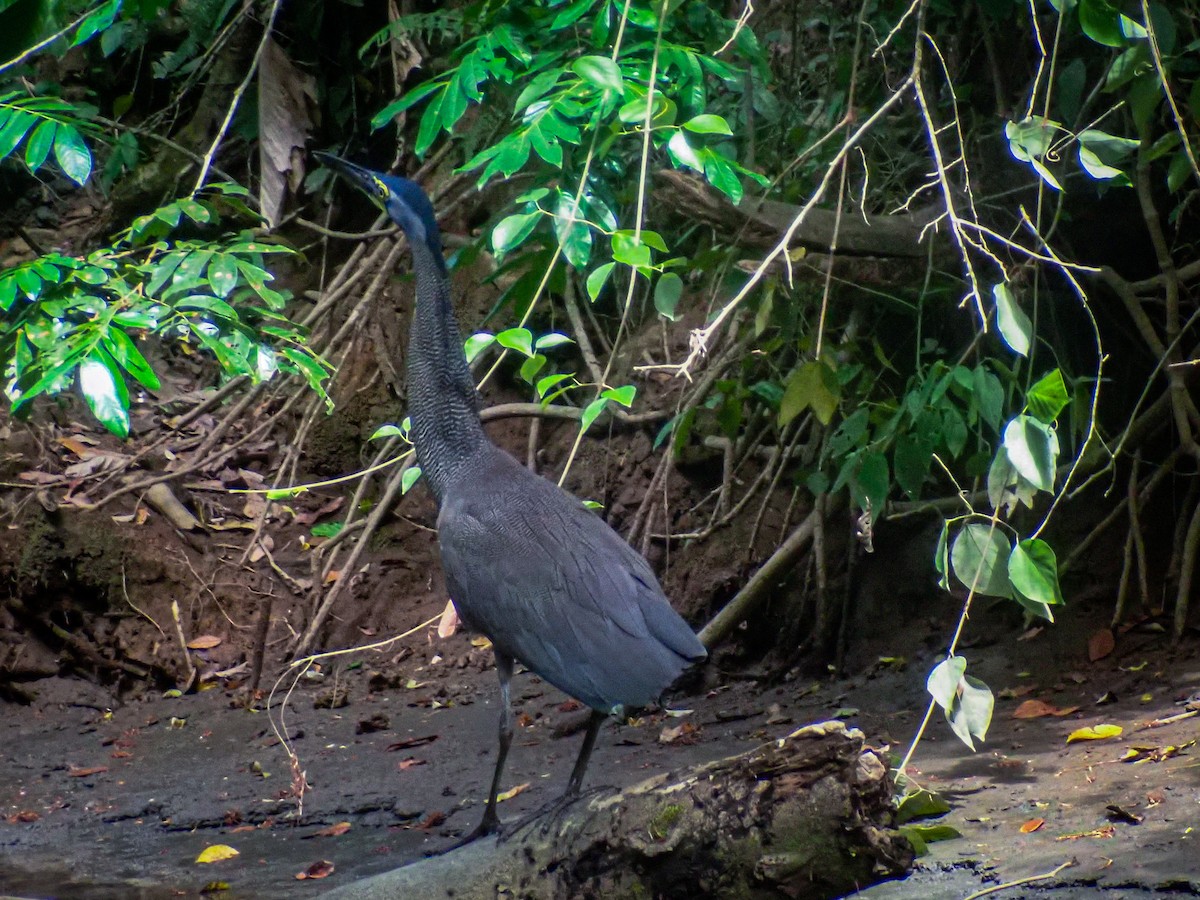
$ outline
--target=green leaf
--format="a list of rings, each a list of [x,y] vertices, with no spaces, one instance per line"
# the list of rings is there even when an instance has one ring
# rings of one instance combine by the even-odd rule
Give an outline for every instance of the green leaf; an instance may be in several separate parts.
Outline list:
[[[1012,551],[1008,564],[1010,580],[1016,591],[1033,602],[1050,605],[1058,605],[1064,602],[1058,577],[1056,556],[1053,550],[1046,542],[1036,538],[1019,541]]]
[[[203,310],[233,322],[239,321],[238,313],[230,304],[218,298],[206,295],[192,294],[178,301],[174,304],[176,308],[181,310],[194,309]]]
[[[344,527],[344,523],[340,522],[329,522],[325,523],[319,523],[312,526],[310,532],[315,537],[330,538],[336,536]]]
[[[58,123],[52,120],[46,120],[40,123],[30,136],[26,145],[25,162],[31,172],[35,171],[43,165],[51,149],[58,126]]]
[[[540,212],[510,215],[499,222],[492,232],[492,244],[496,253],[503,254],[520,245],[533,230],[541,216]]]
[[[675,132],[669,140],[667,146],[668,155],[676,166],[690,168],[699,173],[703,173],[704,165],[695,148],[690,144],[684,131],[682,129]]]
[[[1007,284],[999,283],[993,287],[993,293],[997,306],[997,326],[1005,342],[1017,353],[1022,356],[1028,356],[1032,335],[1032,323],[1029,318],[1016,302]]]
[[[1094,41],[1105,46],[1114,47],[1121,47],[1125,45],[1125,39],[1120,26],[1120,14],[1118,9],[1106,0],[1079,0],[1078,13],[1081,27],[1085,34]]]
[[[162,387],[160,380],[131,337],[119,328],[110,328],[104,338],[104,345],[116,362],[148,390],[158,390]]]
[[[704,164],[704,176],[712,186],[726,195],[732,203],[736,204],[741,201],[744,193],[742,185],[729,161],[709,148],[705,148],[701,154]]]
[[[935,569],[939,575],[939,586],[944,590],[949,591],[951,587],[949,579],[950,572],[949,545],[948,537],[949,533],[949,521],[943,520],[936,546],[934,559]]]
[[[961,530],[952,543],[950,557],[953,572],[960,582],[969,589],[974,584],[977,593],[990,596],[1011,597],[1011,586],[1007,571],[1007,560],[1011,552],[1009,541],[999,529],[979,523],[969,523]]]
[[[403,437],[400,427],[393,424],[384,424],[378,428],[367,440],[372,441],[379,439],[391,437]]]
[[[585,268],[590,258],[593,242],[591,228],[578,209],[573,195],[560,191],[554,212],[553,225],[556,237],[568,262],[577,269],[581,270]]]
[[[586,432],[591,426],[604,409],[608,402],[608,398],[600,396],[588,404],[584,409],[581,415],[581,423],[580,427],[582,432]]]
[[[1012,465],[1019,474],[1038,489],[1049,492],[1053,490],[1059,446],[1057,435],[1050,426],[1029,415],[1021,415],[1014,418],[1004,429],[1003,446]]]
[[[809,407],[822,425],[829,425],[837,408],[840,398],[840,387],[834,374],[824,362],[809,359],[795,371],[789,380],[780,404],[779,419],[780,427],[785,426],[800,413]]]
[[[879,511],[884,508],[890,484],[887,460],[882,453],[868,452],[862,455],[861,463],[851,482],[857,492],[856,501],[865,508],[867,501],[873,510]]]
[[[227,298],[237,284],[238,272],[236,261],[233,257],[225,254],[218,254],[211,261],[207,270],[207,275],[211,287],[218,297]]]
[[[407,494],[420,478],[422,474],[422,468],[416,464],[407,468],[402,476],[402,494]]]
[[[533,337],[530,331],[525,328],[518,327],[505,330],[496,335],[495,341],[503,347],[517,351],[528,357],[533,356]]]
[[[632,385],[626,385],[619,388],[610,388],[603,391],[600,396],[601,398],[610,399],[627,408],[631,407],[636,395],[636,386]]]
[[[78,130],[68,124],[60,124],[55,134],[54,151],[56,161],[68,178],[81,186],[90,178],[92,167],[92,155]]]
[[[933,449],[929,442],[915,435],[905,434],[898,439],[894,453],[894,469],[896,482],[912,499],[918,497],[931,466]]]
[[[574,343],[573,339],[563,334],[553,332],[542,336],[537,339],[534,344],[534,349],[540,351],[550,349],[567,344]]]
[[[95,357],[89,357],[81,362],[78,373],[78,383],[88,405],[95,417],[110,431],[123,439],[128,437],[130,423],[127,405],[121,402],[121,395],[117,386],[119,375],[100,359]]]
[[[597,299],[615,264],[610,262],[598,267],[587,276],[586,283],[586,288],[590,301],[594,303]]]
[[[571,66],[573,72],[602,90],[609,90],[620,96],[624,90],[623,80],[620,68],[614,61],[607,57],[592,55],[579,57]]]
[[[1027,409],[1034,417],[1048,425],[1053,425],[1060,412],[1069,404],[1069,396],[1060,370],[1055,368],[1029,388],[1026,398]]]
[[[535,387],[538,398],[541,399],[545,397],[549,391],[562,382],[573,377],[569,374],[563,373],[557,373],[540,378]]]
[[[473,363],[476,358],[496,341],[496,337],[490,333],[482,332],[471,335],[465,342],[464,348],[465,354],[468,364]]]
[[[964,744],[974,750],[974,740],[985,740],[994,707],[994,697],[985,684],[971,676],[965,675],[966,661],[962,657],[952,656],[938,665],[931,673],[927,682],[927,690],[944,711],[951,728]]]
[[[973,390],[971,399],[981,419],[998,432],[1003,414],[1004,390],[997,376],[980,363],[973,371]]]
[[[34,115],[18,110],[3,110],[8,114],[0,128],[0,160],[8,157],[17,147],[38,120]]]
[[[669,272],[660,276],[655,286],[654,299],[655,309],[665,318],[675,322],[679,317],[676,313],[676,308],[683,291],[683,282],[679,275]]]
[[[709,114],[702,114],[694,117],[683,124],[683,128],[694,133],[703,134],[709,134],[732,135],[733,133],[725,119],[719,115]]]
[[[546,356],[539,354],[535,354],[524,361],[519,371],[520,377],[528,383],[532,384],[537,375],[545,365],[547,361]]]

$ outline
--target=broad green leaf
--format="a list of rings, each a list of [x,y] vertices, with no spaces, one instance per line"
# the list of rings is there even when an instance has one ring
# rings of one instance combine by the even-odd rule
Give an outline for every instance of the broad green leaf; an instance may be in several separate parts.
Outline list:
[[[1026,398],[1027,409],[1037,419],[1051,426],[1069,402],[1069,396],[1060,370],[1055,368],[1029,388]]]
[[[981,418],[995,430],[999,432],[1004,404],[1004,391],[999,378],[981,363],[973,371],[973,391],[971,399]]]
[[[121,402],[121,396],[117,386],[118,374],[98,358],[90,357],[80,363],[78,377],[80,388],[89,407],[97,419],[110,431],[123,439],[128,437],[130,423],[127,405]]]
[[[500,221],[492,231],[492,244],[495,251],[499,254],[503,254],[520,245],[533,230],[541,216],[540,212],[511,215]]]
[[[529,329],[517,327],[505,330],[497,334],[495,340],[503,347],[517,351],[528,357],[533,356],[533,337]]]
[[[724,118],[718,115],[710,114],[702,114],[694,117],[683,124],[683,128],[693,133],[704,134],[732,135],[732,131]]]
[[[970,676],[965,675],[966,660],[958,656],[952,656],[935,667],[927,681],[927,690],[945,713],[947,720],[958,737],[974,751],[974,739],[984,740],[989,726],[994,706],[994,698],[985,684]]]
[[[579,76],[602,90],[611,90],[618,96],[622,95],[624,88],[620,67],[611,58],[595,55],[581,56],[572,64],[571,69]]]
[[[563,334],[553,332],[542,336],[537,339],[534,344],[535,350],[540,351],[550,349],[567,344],[574,343],[573,339]]]
[[[660,276],[655,286],[654,299],[655,308],[663,317],[675,322],[679,318],[676,313],[678,302],[682,294],[683,286],[682,279],[677,274],[669,272]]]
[[[375,430],[367,440],[372,441],[379,439],[391,437],[401,437],[402,433],[399,427],[394,424],[384,424]]]
[[[177,309],[194,309],[203,310],[230,321],[235,322],[239,320],[238,312],[228,303],[218,298],[206,295],[193,294],[181,299],[174,304]]]
[[[1017,472],[1038,489],[1049,492],[1053,490],[1056,463],[1059,451],[1059,444],[1056,432],[1049,426],[1029,415],[1016,416],[1004,429],[1003,444],[1009,460]]]
[[[1005,534],[998,529],[981,523],[970,523],[963,527],[952,543],[950,557],[952,568],[957,579],[969,589],[974,585],[977,593],[990,596],[1011,597],[1012,592],[1007,570],[1007,561],[1012,548]]]
[[[840,387],[832,371],[822,361],[808,360],[797,369],[789,380],[780,404],[779,421],[780,426],[785,426],[800,413],[810,408],[822,425],[829,425],[840,401]]]
[[[115,361],[148,390],[159,390],[161,386],[160,380],[131,337],[120,328],[110,328],[104,338],[104,345]]]
[[[1012,551],[1008,566],[1011,583],[1020,594],[1032,601],[1049,605],[1056,605],[1064,602],[1058,577],[1056,557],[1052,548],[1045,542],[1039,539],[1026,539],[1018,542]]]
[[[744,193],[742,185],[729,161],[719,154],[706,147],[701,154],[704,164],[704,175],[711,185],[724,194],[735,204],[741,201]]]
[[[997,306],[997,323],[998,329],[1005,342],[1017,353],[1022,356],[1028,356],[1032,335],[1032,322],[1015,300],[1007,284],[999,283],[993,287],[993,293]]]
[[[958,686],[965,672],[967,663],[965,658],[958,656],[951,656],[941,662],[932,670],[927,678],[927,691],[937,704],[947,711],[952,708],[957,698]]]
[[[1095,42],[1111,47],[1121,47],[1125,45],[1125,39],[1121,29],[1119,10],[1107,0],[1079,0],[1078,13],[1081,27],[1085,34]]]
[[[524,361],[519,371],[520,377],[528,383],[533,384],[534,380],[538,374],[545,365],[547,361],[546,357],[541,354],[535,354]]]
[[[897,441],[893,456],[896,483],[912,498],[918,497],[931,466],[933,448],[928,441],[914,435],[908,434],[901,436]]]
[[[618,388],[610,388],[603,391],[600,396],[603,398],[610,399],[627,408],[631,407],[636,395],[636,386],[632,385],[626,385]]]
[[[207,276],[214,293],[220,298],[227,298],[237,284],[238,274],[236,260],[228,254],[218,254],[211,261],[207,270]]]
[[[207,224],[211,219],[211,214],[208,208],[203,204],[195,200],[188,198],[183,198],[177,201],[178,206],[181,212],[197,224]]]
[[[402,476],[402,494],[407,494],[420,478],[422,474],[421,466],[414,465],[407,468]]]
[[[35,171],[43,165],[53,145],[58,123],[52,120],[44,120],[34,130],[26,144],[25,161],[30,171]]]
[[[553,225],[556,237],[568,262],[578,270],[584,270],[590,258],[593,241],[592,231],[589,225],[583,218],[576,205],[574,196],[566,192],[560,192],[554,212]]]
[[[669,140],[667,146],[668,155],[675,165],[692,169],[699,173],[703,173],[703,162],[695,149],[689,142],[684,131],[678,130]]]
[[[949,522],[944,520],[941,528],[935,550],[935,569],[939,575],[939,586],[944,590],[949,591],[951,586],[949,579],[950,572],[949,545],[948,537],[949,533]]]
[[[581,431],[586,432],[598,417],[604,409],[608,402],[608,398],[600,396],[589,403],[584,409],[581,415]]]
[[[15,109],[3,111],[9,113],[0,127],[0,160],[8,157],[17,147],[31,128],[38,122],[37,118],[31,114]]]
[[[586,288],[590,301],[594,303],[597,299],[610,274],[614,267],[614,263],[610,262],[599,266],[588,275],[586,281]]]
[[[490,333],[483,332],[472,335],[466,339],[464,348],[466,357],[468,364],[473,363],[476,358],[496,341],[496,337]]]
[[[889,469],[886,457],[882,453],[868,452],[862,455],[861,463],[853,479],[853,485],[857,490],[856,501],[865,507],[865,503],[869,502],[872,509],[878,511],[884,508],[890,485]]]
[[[557,373],[540,378],[535,387],[537,395],[540,399],[545,397],[549,391],[565,380],[573,377],[569,374],[563,373]]]
[[[55,134],[54,153],[56,161],[68,178],[81,186],[90,178],[92,167],[92,155],[78,130],[70,125],[60,124]]]

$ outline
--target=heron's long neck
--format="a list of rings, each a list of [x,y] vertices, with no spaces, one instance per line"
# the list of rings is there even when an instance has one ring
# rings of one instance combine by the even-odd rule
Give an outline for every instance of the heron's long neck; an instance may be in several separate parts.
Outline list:
[[[408,377],[408,401],[413,437],[419,462],[439,504],[447,489],[456,479],[464,476],[463,465],[487,440],[479,419],[475,384],[465,359],[461,337],[451,304],[449,284],[440,262],[422,241],[411,241],[416,279],[416,305],[410,333],[407,367]]]

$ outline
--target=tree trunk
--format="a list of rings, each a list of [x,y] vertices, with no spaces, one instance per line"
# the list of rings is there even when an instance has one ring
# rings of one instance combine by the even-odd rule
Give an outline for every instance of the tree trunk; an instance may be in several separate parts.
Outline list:
[[[863,734],[836,721],[812,725],[746,753],[693,768],[683,773],[659,776],[621,792],[590,795],[556,817],[541,818],[501,839],[485,838],[458,850],[345,886],[322,896],[328,900],[387,900],[412,897],[470,900],[612,897],[656,897],[830,898],[908,870],[912,861],[912,847],[892,829],[892,781],[880,753],[865,747]]]

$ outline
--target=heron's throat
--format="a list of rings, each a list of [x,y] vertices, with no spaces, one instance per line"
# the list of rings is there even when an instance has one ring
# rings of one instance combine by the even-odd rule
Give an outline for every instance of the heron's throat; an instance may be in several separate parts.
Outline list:
[[[475,384],[465,359],[461,335],[451,307],[449,284],[440,262],[423,242],[412,241],[416,286],[416,305],[410,334],[407,366],[408,378],[408,404],[416,453],[424,474],[439,503],[447,487],[463,473],[463,468],[486,441],[479,418]]]

